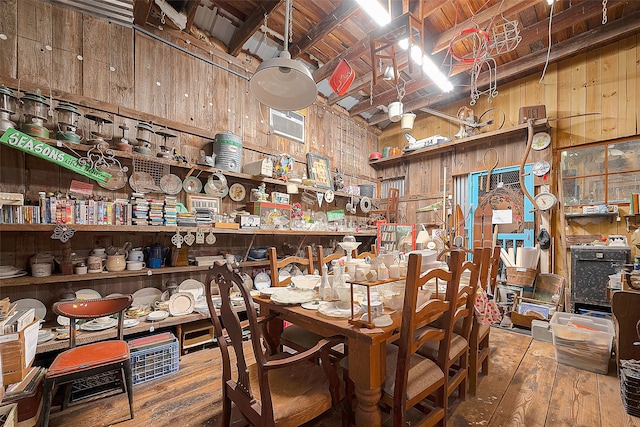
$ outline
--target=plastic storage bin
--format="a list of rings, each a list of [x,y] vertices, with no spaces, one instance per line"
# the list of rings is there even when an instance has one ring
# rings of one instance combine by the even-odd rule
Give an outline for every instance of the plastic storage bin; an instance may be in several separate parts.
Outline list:
[[[607,374],[614,331],[613,321],[607,319],[597,318],[569,313],[557,312],[553,315],[550,323],[553,335],[553,342],[555,349],[556,359],[559,363],[602,374]]]

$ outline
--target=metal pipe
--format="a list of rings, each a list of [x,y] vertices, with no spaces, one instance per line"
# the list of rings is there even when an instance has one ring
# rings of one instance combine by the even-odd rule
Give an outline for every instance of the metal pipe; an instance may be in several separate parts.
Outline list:
[[[166,44],[187,54],[205,62],[209,64],[219,68],[227,72],[243,79],[249,81],[251,77],[244,76],[244,75],[223,66],[186,49],[160,37],[136,25],[133,25],[134,30],[138,31],[156,40]]]

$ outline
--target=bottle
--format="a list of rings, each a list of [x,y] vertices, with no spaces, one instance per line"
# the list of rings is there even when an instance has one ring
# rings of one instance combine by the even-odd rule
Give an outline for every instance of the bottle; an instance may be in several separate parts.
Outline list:
[[[330,299],[333,301],[336,301],[340,299],[337,289],[343,287],[347,287],[345,280],[344,264],[337,263],[334,267],[334,276],[331,287]]]
[[[328,272],[328,268],[326,264],[323,264],[322,269],[321,281],[319,291],[319,297],[324,301],[331,301],[331,285],[329,282]]]
[[[389,279],[389,271],[387,267],[384,263],[381,263],[379,267],[378,268],[378,280],[385,280]]]

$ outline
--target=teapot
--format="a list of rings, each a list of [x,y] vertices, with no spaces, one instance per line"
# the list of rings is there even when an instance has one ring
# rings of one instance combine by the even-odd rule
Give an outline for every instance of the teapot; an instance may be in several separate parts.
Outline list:
[[[170,247],[165,247],[157,243],[153,245],[145,248],[145,251],[149,260],[148,265],[151,268],[160,268],[164,262],[164,261],[170,250]]]
[[[143,248],[135,248],[130,250],[128,256],[127,260],[132,261],[144,261],[144,253],[142,249]]]

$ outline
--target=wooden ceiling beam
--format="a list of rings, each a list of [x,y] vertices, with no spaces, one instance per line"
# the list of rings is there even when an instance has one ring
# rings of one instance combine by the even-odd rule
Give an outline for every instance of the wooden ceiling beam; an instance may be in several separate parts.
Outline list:
[[[185,12],[187,19],[186,25],[184,31],[189,32],[193,24],[196,12],[201,3],[201,0],[195,0],[197,1],[188,2],[187,5],[187,9]]]
[[[229,44],[229,54],[236,57],[241,51],[244,44],[250,37],[260,29],[264,22],[264,14],[268,16],[283,3],[283,0],[267,0],[258,2],[258,7],[246,20],[242,26],[235,32]]]
[[[636,11],[624,18],[619,19],[602,26],[586,32],[553,46],[550,52],[549,62],[553,63],[589,49],[593,49],[640,32],[640,11]],[[545,64],[547,51],[543,50],[517,59],[499,67],[497,75],[499,83],[530,74]],[[406,111],[416,111],[421,108],[431,106],[436,104],[452,102],[468,95],[458,92],[429,97],[424,97],[406,102],[404,106]],[[369,125],[376,125],[388,119],[387,115],[379,113],[370,118]],[[489,74],[485,72],[479,76],[477,84],[480,88],[487,87],[490,80]]]
[[[524,10],[533,6],[543,0],[505,0],[480,12],[469,19],[456,25],[450,29],[441,34],[434,43],[432,55],[448,48],[451,41],[460,31],[471,28],[483,28],[489,24],[492,20],[496,18],[500,19],[501,14],[506,17],[510,17]]]
[[[154,0],[136,0],[134,3],[134,23],[140,26],[145,26],[149,17],[153,1]]]
[[[321,81],[330,76],[342,59],[350,61],[363,55],[365,52],[368,53],[370,49],[370,40],[369,35],[355,43],[346,50],[331,60],[326,63],[321,67],[313,72],[313,77],[316,83]],[[433,6],[430,2],[429,7],[423,7],[423,18],[425,18],[436,12],[439,8],[449,0],[433,0]]]
[[[320,41],[354,13],[358,8],[358,4],[351,0],[343,0],[342,4],[323,18],[308,32],[289,48],[292,58],[296,58],[316,43]]]
[[[366,52],[369,53],[369,37],[368,35],[354,44],[346,50],[329,61],[312,73],[313,79],[317,83],[323,80],[331,75],[342,59],[350,61],[361,56]]]

